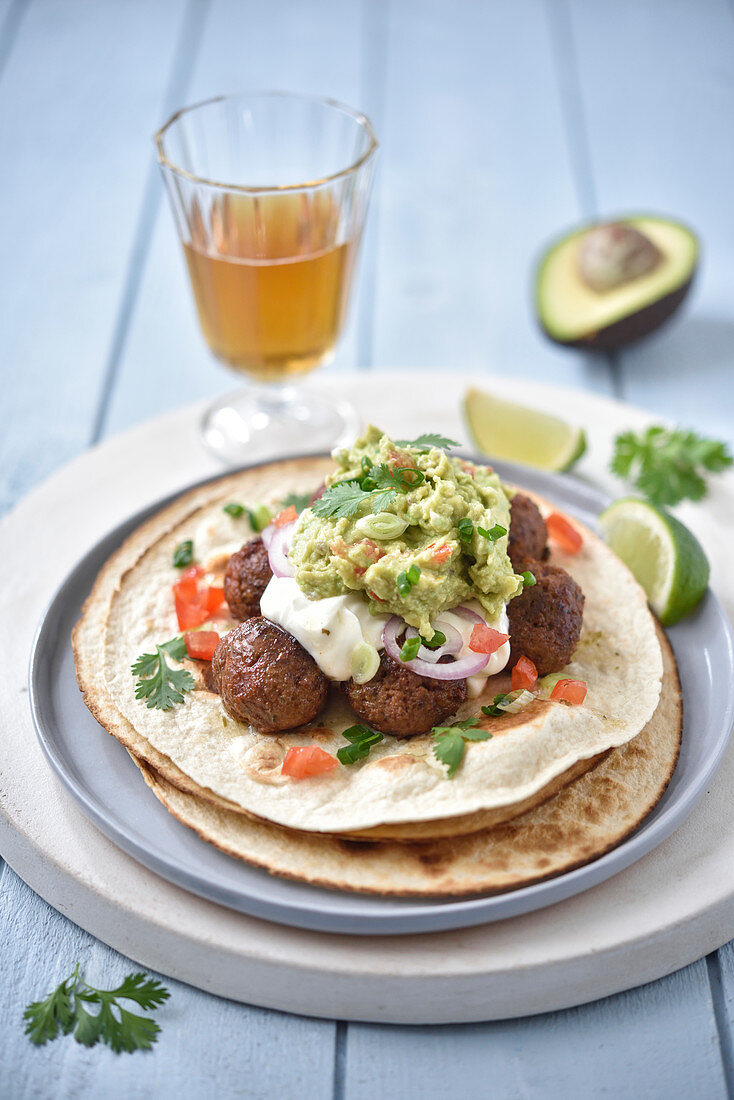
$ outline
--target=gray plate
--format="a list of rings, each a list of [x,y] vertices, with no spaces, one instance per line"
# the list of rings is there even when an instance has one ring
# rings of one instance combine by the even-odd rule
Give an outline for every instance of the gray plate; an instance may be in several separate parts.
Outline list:
[[[666,839],[694,808],[722,757],[734,722],[734,651],[732,635],[721,605],[710,591],[695,613],[669,631],[681,675],[684,698],[696,703],[685,707],[683,743],[679,764],[664,796],[636,833],[613,851],[583,867],[547,881],[500,895],[452,901],[421,901],[379,898],[332,891],[274,877],[218,851],[177,821],[150,792],[123,747],[97,724],[86,708],[77,687],[69,636],[101,565],[140,523],[171,501],[171,497],[129,518],[96,545],[83,559],[59,588],[40,624],[34,644],[30,669],[30,699],[39,741],[53,769],[87,815],[113,842],[153,871],[184,889],[236,910],[276,922],[324,932],[363,934],[406,934],[459,928],[499,920],[548,906],[598,884],[632,864]],[[576,480],[498,462],[497,469],[505,479],[537,491],[593,528],[607,498]]]

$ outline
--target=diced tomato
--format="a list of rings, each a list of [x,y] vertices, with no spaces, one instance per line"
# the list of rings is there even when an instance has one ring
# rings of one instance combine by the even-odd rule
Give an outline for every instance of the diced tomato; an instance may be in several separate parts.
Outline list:
[[[210,661],[220,640],[219,634],[213,631],[194,631],[192,632],[187,632],[183,635],[188,655],[193,659]]]
[[[385,602],[384,598],[383,598],[378,595],[372,590],[368,590],[368,595],[374,600],[380,602]]]
[[[354,573],[356,577],[362,576],[366,572],[366,568],[358,566],[354,566]]]
[[[361,541],[359,545],[368,559],[375,562],[385,555],[385,550],[380,547],[372,540],[368,538]]]
[[[509,635],[500,632],[485,624],[478,624],[474,626],[469,642],[469,647],[473,652],[491,654],[495,653],[499,648],[509,640]]]
[[[213,586],[206,589],[206,602],[208,610],[211,614],[217,613],[225,602],[224,589],[221,587],[215,587]]]
[[[415,468],[415,463],[411,456],[405,452],[391,451],[388,457],[387,464],[391,469],[398,468],[406,468],[410,469]]]
[[[177,593],[174,593],[175,605],[179,628],[183,631],[189,630],[204,623],[211,615],[205,601],[197,597],[193,600],[186,600]]]
[[[511,678],[511,684],[512,690],[523,689],[530,690],[535,684],[538,677],[537,669],[534,663],[525,656],[521,656],[515,665],[512,669]]]
[[[556,684],[551,693],[551,699],[561,702],[566,702],[575,705],[581,704],[585,699],[587,692],[587,687],[586,682],[568,679],[561,679]]]
[[[431,559],[436,563],[441,564],[448,560],[452,554],[452,549],[447,543],[442,543],[432,542],[426,549],[430,554]]]
[[[331,771],[339,765],[336,758],[313,743],[312,745],[290,748],[286,754],[281,770],[282,774],[299,779],[307,778]]]
[[[277,529],[291,522],[297,519],[298,514],[295,507],[292,505],[282,510],[274,517],[273,522]]]
[[[473,463],[465,460],[461,460],[461,465],[464,470],[474,476],[476,468]]]
[[[173,584],[173,589],[175,594],[186,600],[192,600],[196,598],[198,591],[198,579],[203,573],[202,567],[197,565],[191,565],[184,570],[179,580]]]
[[[576,554],[583,544],[583,538],[576,528],[561,514],[554,512],[545,519],[549,537],[566,552],[570,554]]]

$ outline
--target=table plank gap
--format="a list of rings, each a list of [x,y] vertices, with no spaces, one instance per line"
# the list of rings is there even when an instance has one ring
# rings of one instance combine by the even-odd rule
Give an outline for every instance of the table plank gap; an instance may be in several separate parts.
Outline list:
[[[361,92],[363,108],[372,121],[379,141],[387,108],[386,94],[388,35],[388,12],[390,0],[365,0],[363,8],[363,34]],[[374,364],[374,331],[378,273],[378,227],[381,203],[380,198],[381,186],[380,155],[379,151],[372,199],[362,245],[361,272],[358,288],[357,345],[357,369],[369,370]]]
[[[731,355],[734,333],[729,284],[734,255],[734,229],[727,190],[721,183],[734,175],[734,144],[722,139],[734,111],[734,83],[731,78],[734,35],[731,0],[699,0],[694,19],[687,0],[672,0],[664,6],[620,0],[613,5],[590,5],[581,0],[568,0],[600,215],[648,211],[689,223],[702,241],[702,260],[691,294],[678,315],[657,333],[620,351],[619,370],[624,398],[709,434],[733,440],[730,410],[725,397],[731,386]],[[616,69],[624,79],[609,79]]]
[[[403,1100],[442,1100],[447,1096],[492,1096],[492,1100],[515,1100],[519,1097],[609,1095],[618,1100],[637,1100],[641,1095],[657,1100],[673,1096],[706,1096],[708,1100],[727,1097],[705,964],[702,960],[655,983],[565,1011],[514,1020],[447,1027],[416,1027],[400,1031],[386,1026],[352,1024],[350,1028],[346,1100],[371,1100],[376,1096],[396,1095]]]
[[[713,952],[706,957],[706,963],[711,994],[717,1027],[723,1068],[730,1098],[734,1096],[734,1022],[731,1005],[734,1001],[734,982],[732,976],[731,958],[734,952],[730,943],[718,952]]]
[[[336,1021],[334,1052],[333,1100],[345,1100],[345,1088],[347,1068],[348,1035],[349,1025],[348,1021]]]
[[[0,82],[2,82],[3,76],[16,41],[21,24],[30,4],[30,0],[10,0],[9,4],[0,4],[0,13],[4,12],[0,26]]]
[[[90,444],[98,443],[104,433],[107,416],[117,379],[125,345],[141,284],[143,271],[151,244],[161,198],[161,191],[157,165],[150,165],[119,308],[108,356],[104,369],[100,394],[90,437]],[[171,74],[164,95],[162,112],[165,119],[184,99],[203,31],[211,0],[188,0],[171,69]]]
[[[3,1036],[3,1055],[0,1061],[0,1095],[19,1100],[35,1097],[122,1100],[150,1095],[158,1100],[208,1096],[215,1081],[217,1095],[291,1099],[302,1095],[314,1100],[332,1100],[335,1024],[257,1008],[216,997],[151,971],[150,975],[162,981],[172,996],[154,1014],[161,1030],[153,1052],[116,1055],[102,1043],[89,1050],[67,1035],[36,1049],[24,1034],[23,1011],[28,1002],[46,997],[80,962],[82,977],[101,988],[114,988],[126,974],[142,969],[134,961],[108,947],[67,920],[38,897],[8,867],[3,880],[4,903],[0,909],[0,935],[3,945],[4,996],[0,1005],[0,1024]]]

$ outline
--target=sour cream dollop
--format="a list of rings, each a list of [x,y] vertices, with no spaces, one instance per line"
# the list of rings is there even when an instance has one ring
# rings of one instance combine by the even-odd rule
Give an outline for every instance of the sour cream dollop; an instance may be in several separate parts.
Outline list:
[[[370,613],[366,602],[361,594],[353,593],[313,600],[305,596],[294,579],[272,577],[260,600],[262,615],[279,625],[297,639],[310,654],[328,678],[337,681],[347,681],[352,675],[355,650],[366,643],[378,651],[382,646],[382,633],[389,616],[375,616]]]
[[[294,579],[272,577],[261,599],[261,613],[290,633],[306,649],[329,679],[343,682],[352,676],[356,651],[366,644],[379,651],[383,648],[382,632],[390,616],[372,616],[363,597],[357,593],[311,600],[303,593]],[[510,645],[508,641],[491,655],[487,665],[481,672],[467,679],[469,697],[477,697],[484,688],[487,678],[501,672],[510,658]],[[456,659],[472,654],[469,643],[475,623],[446,610],[440,617],[456,629],[462,638],[463,646]],[[498,618],[488,624],[503,633],[509,633],[508,614],[504,608]],[[482,617],[486,614],[478,603],[474,601],[465,605]]]

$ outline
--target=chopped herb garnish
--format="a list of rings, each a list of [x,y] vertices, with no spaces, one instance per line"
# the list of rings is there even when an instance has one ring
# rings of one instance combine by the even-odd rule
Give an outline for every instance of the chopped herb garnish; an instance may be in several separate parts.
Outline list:
[[[173,565],[177,568],[183,568],[191,564],[193,560],[193,540],[185,540],[176,547],[173,557]]]
[[[417,657],[421,644],[421,640],[420,636],[416,636],[406,639],[400,651],[400,659],[404,662],[410,661]]]
[[[234,502],[228,504],[223,507],[223,511],[234,518],[238,518],[246,513],[250,524],[253,530],[258,533],[265,529],[270,523],[272,519],[272,515],[270,510],[265,504],[260,504],[256,505],[251,508],[241,504]]]
[[[421,636],[421,643],[430,649],[437,649],[446,643],[446,637],[444,633],[436,629],[433,636],[429,641]]]
[[[412,586],[415,586],[418,582],[421,574],[421,570],[416,564],[412,564],[407,571],[407,577]]]
[[[43,1000],[29,1003],[22,1016],[26,1022],[25,1033],[36,1046],[56,1039],[60,1033],[66,1035],[72,1032],[77,1042],[88,1047],[94,1046],[101,1040],[116,1053],[150,1049],[160,1031],[160,1027],[152,1018],[139,1015],[121,1007],[120,1000],[132,1001],[147,1011],[162,1004],[170,995],[162,984],[140,972],[128,974],[117,988],[108,991],[94,987],[82,980],[78,963],[71,975]],[[89,1005],[99,1006],[99,1011],[94,1013],[87,1011]]]
[[[403,448],[408,447],[425,451],[435,448],[444,449],[460,446],[460,444],[456,441],[438,434],[430,433],[423,433],[413,440],[395,440],[396,445]]]
[[[528,571],[524,571],[520,574],[523,581],[523,587],[530,587],[535,586],[537,582],[536,578],[532,572]]]
[[[312,494],[308,493],[302,493],[290,492],[280,503],[280,510],[293,506],[299,515],[310,503]]]
[[[146,699],[148,708],[168,710],[175,704],[183,702],[183,693],[192,690],[195,685],[195,679],[187,669],[171,669],[166,660],[166,654],[180,661],[186,656],[186,648],[182,635],[168,641],[156,646],[156,654],[145,653],[138,657],[132,667],[132,674],[138,678],[134,696],[139,700]]]
[[[461,540],[468,543],[472,541],[474,530],[474,525],[470,519],[465,517],[458,521],[457,528],[460,541]]]
[[[401,571],[398,575],[396,580],[396,584],[399,594],[404,597],[410,593],[412,586],[405,571]]]
[[[612,472],[628,480],[653,503],[660,505],[674,505],[684,499],[700,500],[708,493],[703,471],[718,473],[731,466],[734,461],[724,442],[703,437],[694,432],[657,425],[637,434],[631,431],[617,435],[613,457],[610,464]]]
[[[224,512],[234,518],[238,518],[244,514],[246,508],[241,504],[232,502],[223,507]]]
[[[361,724],[356,724],[343,731],[343,735],[350,744],[341,747],[337,752],[337,757],[342,764],[351,765],[368,756],[372,747],[383,740],[383,734]]]
[[[503,536],[507,534],[507,529],[503,526],[499,524],[496,524],[488,530],[482,527],[476,527],[481,536],[490,540],[491,541],[496,541]]]
[[[466,741],[480,741],[491,739],[492,735],[489,731],[479,727],[479,718],[474,717],[457,722],[453,726],[443,727],[438,726],[432,728],[433,750],[438,760],[446,765],[448,769],[448,778],[452,778],[456,772],[464,756]]]

